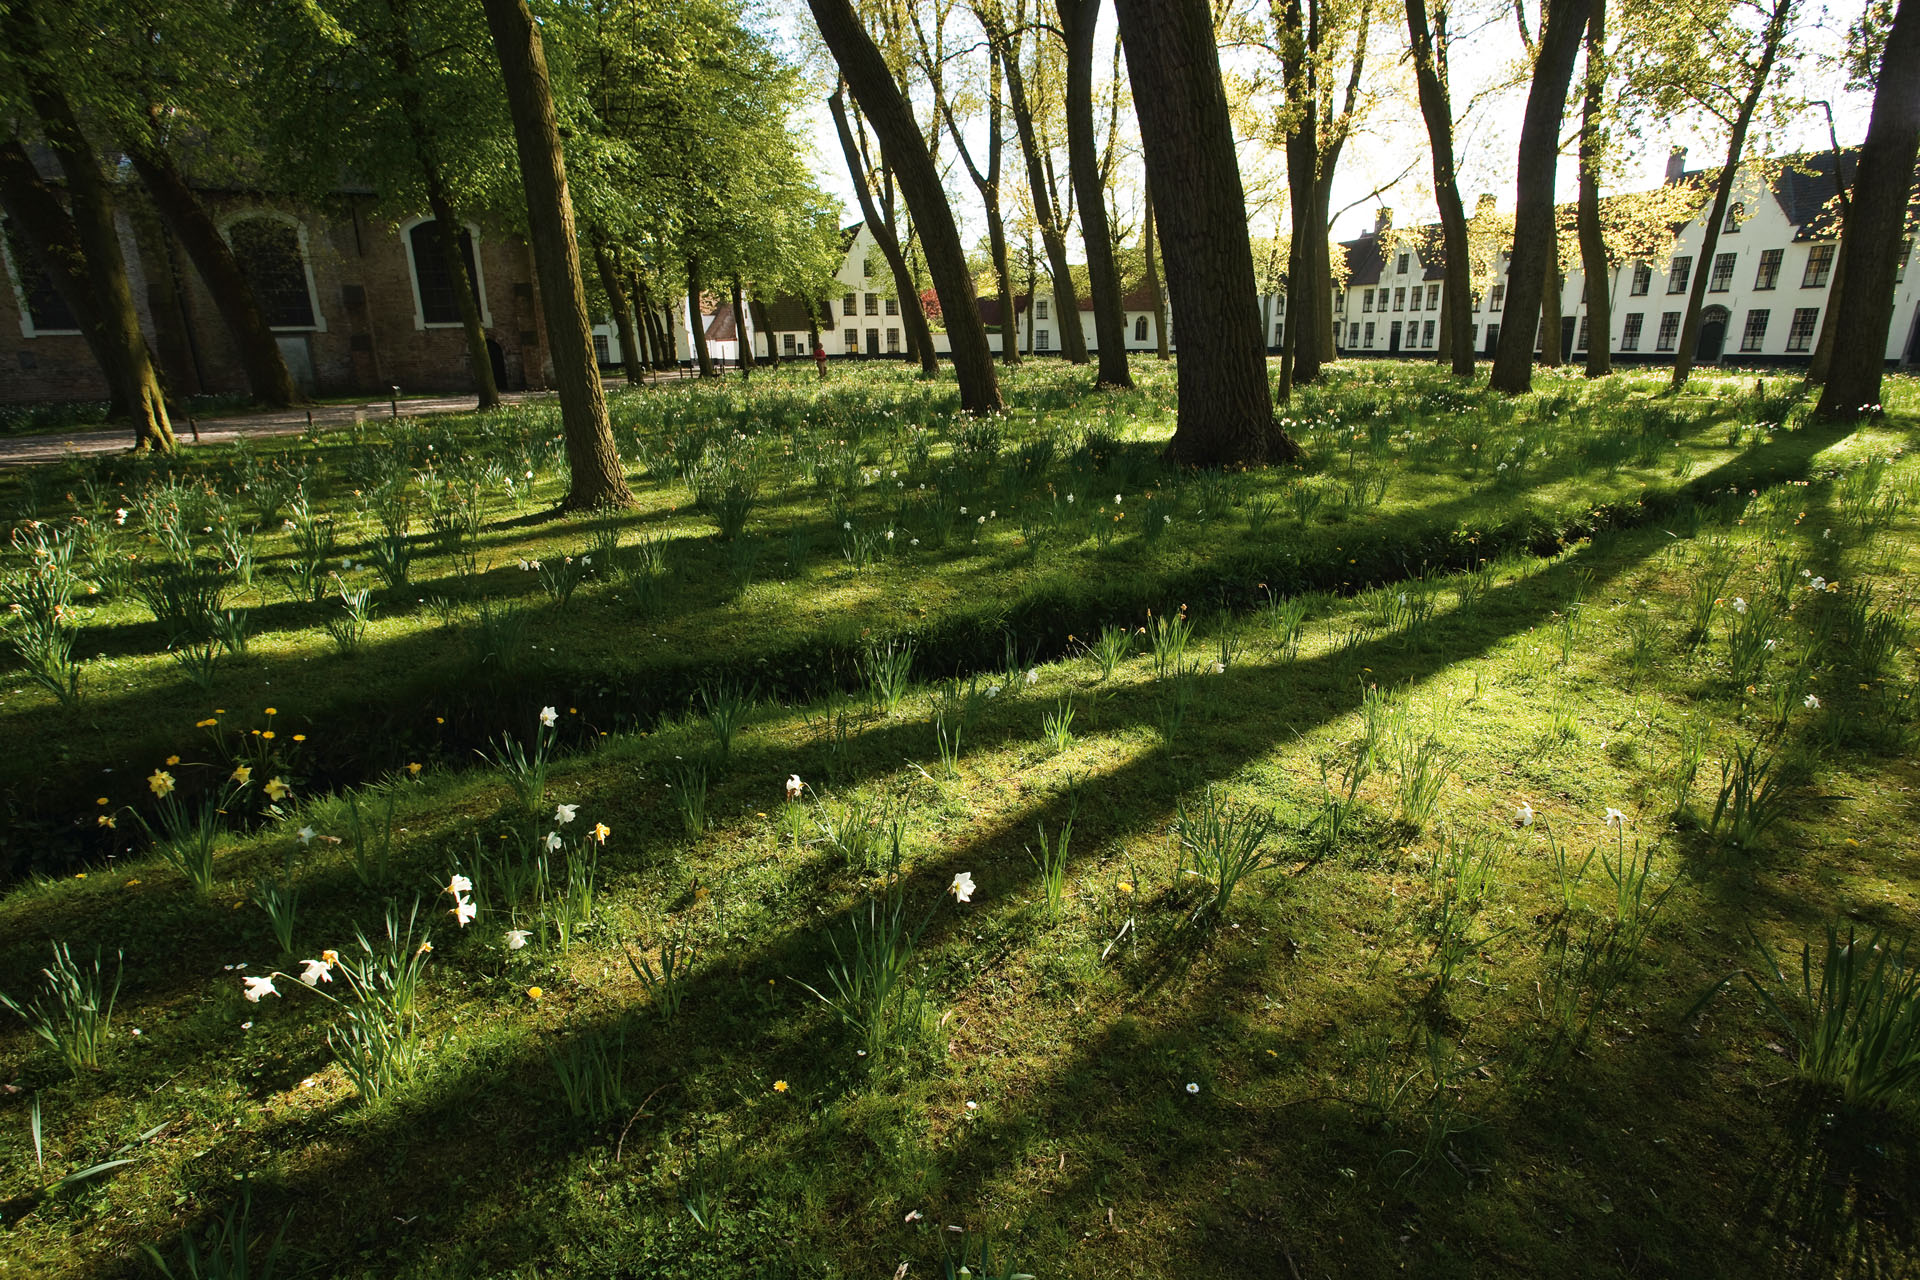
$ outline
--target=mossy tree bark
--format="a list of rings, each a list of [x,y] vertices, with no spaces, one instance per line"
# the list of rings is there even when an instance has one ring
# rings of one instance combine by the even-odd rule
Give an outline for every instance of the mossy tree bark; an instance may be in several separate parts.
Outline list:
[[[1093,119],[1092,53],[1100,0],[1056,0],[1067,52],[1065,101],[1070,173],[1075,193],[1086,254],[1099,355],[1096,387],[1131,388],[1133,384],[1127,362],[1122,292],[1113,252],[1106,209],[1103,176],[1097,158]]]

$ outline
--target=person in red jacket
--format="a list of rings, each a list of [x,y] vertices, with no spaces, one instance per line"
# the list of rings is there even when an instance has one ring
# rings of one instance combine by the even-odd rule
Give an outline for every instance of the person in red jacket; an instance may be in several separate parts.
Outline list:
[[[827,376],[827,357],[823,344],[816,343],[814,350],[814,357],[820,380],[825,381]]]

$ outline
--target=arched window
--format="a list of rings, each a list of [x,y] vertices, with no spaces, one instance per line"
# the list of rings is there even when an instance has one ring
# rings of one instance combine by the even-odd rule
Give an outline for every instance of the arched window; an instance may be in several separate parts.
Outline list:
[[[311,275],[306,258],[299,224],[266,213],[240,217],[225,228],[238,267],[249,282],[267,325],[273,329],[312,329],[317,327]]]
[[[21,244],[11,227],[7,226],[0,242],[5,251],[5,265],[21,311],[21,329],[24,337],[74,334],[80,331],[77,319],[54,288],[51,275],[44,265]]]
[[[1136,321],[1134,335],[1135,340],[1143,342],[1148,339],[1148,321],[1146,316],[1139,316]]]
[[[461,321],[451,273],[441,246],[436,222],[423,218],[404,229],[416,302],[416,323],[418,327],[457,326]],[[468,224],[460,231],[460,246],[472,292],[484,326],[491,323],[472,224]]]

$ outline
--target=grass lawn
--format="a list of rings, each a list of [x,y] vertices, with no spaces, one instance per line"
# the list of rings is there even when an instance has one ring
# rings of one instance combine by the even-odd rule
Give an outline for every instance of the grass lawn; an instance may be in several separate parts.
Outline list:
[[[965,420],[950,387],[881,368],[644,389],[611,404],[639,505],[621,514],[552,517],[566,474],[547,405],[162,460],[104,459],[0,478],[0,509],[14,513],[0,768],[0,987],[28,1016],[0,1010],[0,1276],[156,1274],[231,1275],[236,1250],[305,1276],[888,1276],[950,1273],[1115,1276],[1906,1274],[1920,1261],[1920,981],[1904,950],[1920,905],[1914,791],[1915,386],[1890,380],[1887,419],[1849,430],[1813,425],[1784,380],[1699,379],[1678,399],[1653,377],[1557,378],[1510,402],[1410,365],[1344,366],[1291,406],[1305,468],[1213,476],[1160,467],[1174,397],[1169,369],[1143,361],[1137,393],[1095,396],[1059,365],[1014,374],[1004,421]]]

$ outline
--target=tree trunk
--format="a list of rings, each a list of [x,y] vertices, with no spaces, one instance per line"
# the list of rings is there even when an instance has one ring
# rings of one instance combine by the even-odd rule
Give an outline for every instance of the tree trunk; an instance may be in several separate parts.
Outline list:
[[[1833,176],[1842,244],[1836,252],[1831,284],[1817,339],[1805,378],[1807,384],[1824,384],[1831,362],[1841,303],[1841,285],[1845,274],[1844,229],[1850,213],[1850,197],[1843,173],[1843,156],[1829,105],[1827,112],[1831,150],[1834,162]]]
[[[1837,283],[1848,302],[1837,329],[1833,357],[1816,411],[1823,418],[1852,418],[1878,411],[1897,266],[1920,142],[1920,0],[1900,0],[1886,42],[1872,112],[1858,163],[1850,210],[1840,247],[1845,272]]]
[[[1208,0],[1117,0],[1119,27],[1125,46],[1150,189],[1181,194],[1164,205],[1166,266],[1184,348],[1178,367],[1178,424],[1167,454],[1178,464],[1208,466],[1291,462],[1300,450],[1275,420],[1268,384],[1241,178]]]
[[[1605,0],[1591,0],[1591,11],[1586,39],[1586,78],[1579,149],[1578,229],[1585,289],[1588,338],[1585,372],[1590,379],[1611,374],[1611,272],[1599,212],[1599,174],[1603,142],[1600,133],[1605,107],[1602,97],[1607,79],[1605,51]]]
[[[778,349],[778,337],[771,322],[770,315],[764,303],[757,298],[753,298],[748,303],[748,309],[754,320],[756,330],[765,336],[767,343],[766,363],[777,370],[781,358]]]
[[[1143,230],[1145,269],[1151,308],[1154,313],[1157,360],[1164,361],[1170,360],[1170,347],[1167,329],[1167,309],[1156,258],[1155,227],[1155,206],[1150,185],[1143,182],[1144,226]]]
[[[5,17],[4,30],[17,52],[20,76],[65,180],[82,264],[97,311],[103,372],[132,419],[134,451],[169,452],[176,446],[160,382],[141,328],[119,241],[110,195],[93,151],[63,90],[45,75],[45,56],[37,23],[27,0],[15,0]]]
[[[1550,252],[1543,281],[1539,321],[1539,363],[1545,367],[1557,367],[1563,363],[1562,329],[1565,276],[1561,268],[1557,224],[1555,235],[1550,244]]]
[[[620,284],[619,275],[610,252],[596,233],[589,237],[600,280],[614,318],[621,351],[623,374],[628,385],[639,385],[642,380],[642,354],[633,311]]]
[[[902,248],[889,222],[882,219],[875,205],[868,174],[855,141],[840,92],[836,91],[829,99],[829,106],[865,221],[889,266],[910,353],[918,359],[924,376],[935,376],[939,370],[930,328]]]
[[[169,231],[178,240],[204,282],[235,345],[252,397],[267,407],[284,408],[298,400],[298,392],[250,284],[234,256],[231,248],[157,139],[134,137],[127,139],[127,153]]]
[[[1715,187],[1715,195],[1703,234],[1699,258],[1694,267],[1685,319],[1674,363],[1670,387],[1677,392],[1684,387],[1694,365],[1699,334],[1703,324],[1706,292],[1751,118],[1770,79],[1773,64],[1787,31],[1787,22],[1796,0],[1777,0],[1764,35],[1762,56],[1740,106],[1730,137],[1724,166]]]
[[[541,37],[524,0],[482,0],[504,81],[528,207],[529,234],[560,402],[571,482],[563,507],[574,510],[629,506],[633,504],[610,428],[603,387],[596,367],[564,160]]]
[[[105,343],[102,317],[87,279],[85,257],[72,219],[51,187],[40,177],[23,145],[16,139],[0,140],[0,209],[5,212],[12,235],[47,271],[54,291],[76,319],[85,342],[108,383],[114,407],[109,417],[125,416],[125,401],[111,365],[111,355]]]
[[[1458,187],[1449,86],[1447,16],[1444,7],[1430,19],[1425,0],[1405,0],[1419,99],[1430,142],[1443,245],[1444,271],[1441,353],[1449,358],[1454,376],[1471,379],[1474,371],[1473,312],[1467,221]]]
[[[458,308],[477,400],[476,411],[488,411],[501,405],[499,390],[494,378],[478,301],[461,242],[461,226],[446,198],[436,170],[429,166],[427,177],[429,208],[434,216],[437,243],[446,266]],[[597,360],[594,364],[596,386],[598,382]],[[590,360],[592,348],[589,340]]]
[[[1084,364],[1090,361],[1079,321],[1078,297],[1066,254],[1064,227],[1060,223],[1050,195],[1051,188],[1038,145],[1023,74],[1019,64],[1019,47],[1003,30],[990,30],[989,35],[1001,42],[1000,53],[1006,70],[1009,104],[1019,137],[1028,174],[1030,196],[1047,256],[1061,335],[1060,350],[1071,363]]]
[[[1535,335],[1526,331],[1525,320],[1539,315],[1541,298],[1555,238],[1554,191],[1561,118],[1574,64],[1588,24],[1589,0],[1547,0],[1547,12],[1540,35],[1533,78],[1522,122],[1518,155],[1513,245],[1507,279],[1507,310],[1520,321],[1502,329],[1489,385],[1494,390],[1516,395],[1530,390]]]
[[[1288,0],[1284,12],[1288,41],[1283,54],[1283,67],[1294,116],[1284,142],[1293,235],[1289,287],[1289,328],[1298,334],[1288,342],[1293,355],[1288,376],[1288,387],[1318,382],[1326,355],[1320,347],[1323,334],[1317,261],[1311,247],[1316,231],[1324,225],[1316,209],[1316,187],[1319,170],[1318,64],[1312,50],[1317,36],[1308,30],[1300,0]]]
[[[740,276],[736,272],[731,278],[731,307],[736,336],[735,342],[737,355],[737,361],[743,382],[750,380],[750,371],[756,360],[752,351],[744,308],[743,296],[744,292]]]
[[[1003,408],[990,351],[960,236],[938,172],[928,152],[911,109],[901,95],[889,69],[848,0],[808,0],[820,29],[865,117],[875,128],[885,161],[899,182],[919,235],[947,329],[963,409],[974,414],[996,414]]]
[[[1092,53],[1100,0],[1056,0],[1067,51],[1065,103],[1070,169],[1086,251],[1099,360],[1096,387],[1132,388],[1125,346],[1125,321],[1121,287],[1113,254],[1106,208],[1103,178],[1098,161],[1092,110]]]
[[[709,351],[701,305],[704,289],[697,259],[688,259],[688,283],[689,329],[700,377],[711,378],[718,376]]]

